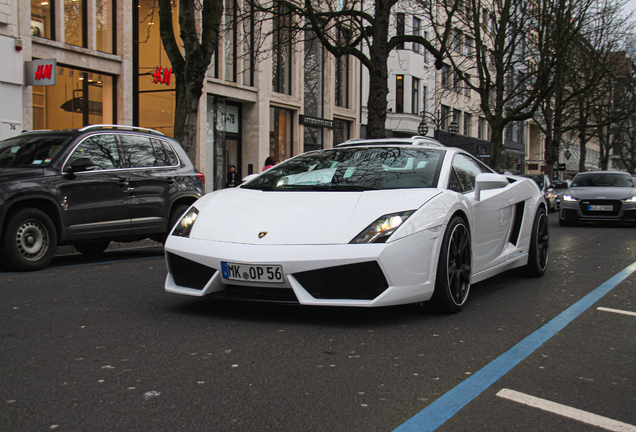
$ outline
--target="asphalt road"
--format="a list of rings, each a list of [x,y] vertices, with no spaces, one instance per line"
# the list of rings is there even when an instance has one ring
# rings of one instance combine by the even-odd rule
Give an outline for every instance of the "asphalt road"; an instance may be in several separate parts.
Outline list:
[[[601,298],[575,315],[566,315],[563,328],[512,363],[502,366],[499,359],[529,336],[541,335],[543,326],[636,261],[636,227],[558,227],[556,216],[551,214],[551,254],[549,271],[541,279],[527,279],[505,274],[473,286],[468,306],[458,315],[440,315],[425,304],[376,309],[328,308],[220,303],[165,293],[162,288],[166,272],[160,246],[108,252],[100,262],[91,262],[78,255],[56,257],[51,267],[35,273],[0,273],[0,431],[350,431],[435,430],[446,431],[602,431],[617,422],[628,431],[636,429],[636,317],[597,308],[636,312],[636,273],[628,274]],[[533,397],[583,411],[587,420],[602,416],[602,427],[595,426],[510,399],[519,395]],[[483,385],[482,372],[494,369],[492,383]],[[483,389],[471,392],[461,386],[481,382]],[[440,401],[467,400],[458,408]]]

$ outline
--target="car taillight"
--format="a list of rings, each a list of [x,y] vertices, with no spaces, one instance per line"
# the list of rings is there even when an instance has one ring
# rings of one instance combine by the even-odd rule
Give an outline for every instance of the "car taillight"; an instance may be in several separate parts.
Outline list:
[[[197,170],[197,174],[200,180],[204,185],[205,183],[205,178],[204,174],[198,171]]]

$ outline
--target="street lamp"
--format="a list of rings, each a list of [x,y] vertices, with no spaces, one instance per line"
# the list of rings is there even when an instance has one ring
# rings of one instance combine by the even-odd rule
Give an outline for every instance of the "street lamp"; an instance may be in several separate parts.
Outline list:
[[[418,134],[422,136],[426,136],[428,132],[429,128],[423,116],[422,120],[418,126],[417,131],[418,129]]]
[[[458,123],[456,120],[452,120],[450,124],[448,129],[451,136],[455,136],[458,133],[459,129]]]

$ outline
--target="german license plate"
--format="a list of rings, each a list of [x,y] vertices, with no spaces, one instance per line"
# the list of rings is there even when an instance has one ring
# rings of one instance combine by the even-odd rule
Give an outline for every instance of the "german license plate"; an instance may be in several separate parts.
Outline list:
[[[230,280],[236,280],[254,282],[277,282],[279,283],[284,281],[283,277],[282,266],[278,265],[260,265],[242,264],[226,262],[221,262],[222,272],[222,278]]]
[[[589,205],[588,208],[589,211],[613,211],[613,206],[611,205]]]

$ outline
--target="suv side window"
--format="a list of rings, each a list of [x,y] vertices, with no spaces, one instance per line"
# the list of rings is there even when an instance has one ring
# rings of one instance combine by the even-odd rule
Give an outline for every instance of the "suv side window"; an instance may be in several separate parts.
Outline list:
[[[147,137],[130,135],[120,135],[120,139],[123,147],[127,155],[128,163],[129,167],[149,167],[172,166],[176,165],[176,156],[171,148],[169,152],[164,143],[160,140]]]
[[[100,134],[90,136],[83,140],[76,148],[73,152],[68,161],[69,163],[80,158],[87,158],[91,159],[95,166],[95,170],[102,169],[115,169],[121,167],[121,160],[115,136],[111,134]]]

